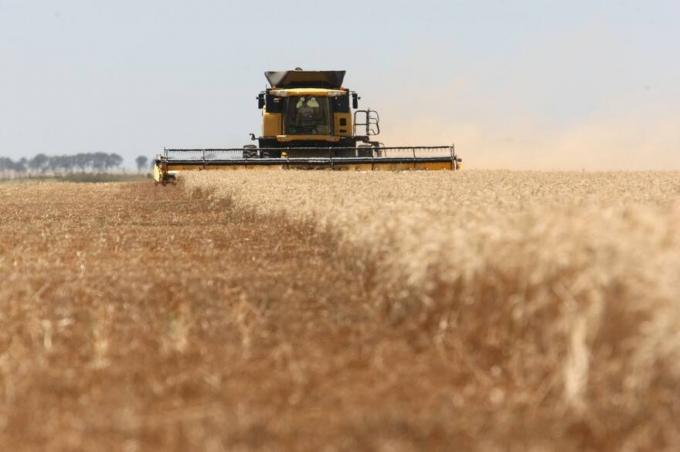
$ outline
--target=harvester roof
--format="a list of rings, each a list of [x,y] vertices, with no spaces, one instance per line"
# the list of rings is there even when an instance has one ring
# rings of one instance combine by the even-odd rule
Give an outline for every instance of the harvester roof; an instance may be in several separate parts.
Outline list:
[[[272,88],[316,88],[337,89],[341,87],[343,82],[346,71],[314,71],[295,70],[291,71],[271,71],[265,72],[265,76],[270,84]]]

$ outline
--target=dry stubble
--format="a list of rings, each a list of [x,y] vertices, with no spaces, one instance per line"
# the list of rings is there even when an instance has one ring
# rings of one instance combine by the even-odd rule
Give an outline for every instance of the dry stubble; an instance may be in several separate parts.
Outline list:
[[[370,296],[374,270],[339,250],[332,237],[279,217],[261,217],[199,194],[190,195],[176,187],[155,187],[151,184],[42,184],[0,184],[0,271],[3,276],[0,294],[0,450],[127,450],[342,449],[415,448],[472,445],[486,415],[483,407],[472,416],[457,409],[454,400],[467,376],[428,343],[414,342],[375,313]]]

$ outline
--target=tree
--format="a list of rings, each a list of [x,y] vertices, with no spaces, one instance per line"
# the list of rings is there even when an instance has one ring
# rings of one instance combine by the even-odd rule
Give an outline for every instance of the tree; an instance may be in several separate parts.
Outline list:
[[[14,177],[21,174],[26,172],[27,166],[27,158],[22,158],[15,162],[11,158],[5,157],[0,157],[0,175],[5,176],[10,175],[8,176]]]
[[[28,162],[28,166],[31,170],[36,171],[43,172],[47,169],[47,165],[49,161],[49,157],[44,154],[40,153],[35,156],[30,160]]]
[[[16,164],[16,171],[20,173],[25,173],[27,170],[28,165],[28,161],[27,158],[23,157]]]
[[[141,172],[147,167],[148,163],[148,159],[146,156],[140,155],[135,160],[138,170],[138,172]]]
[[[92,160],[92,169],[98,172],[102,172],[108,168],[108,154],[101,152],[96,152],[91,154]]]
[[[106,169],[110,169],[119,167],[123,162],[123,158],[119,155],[115,153],[112,153],[107,155],[105,162]]]
[[[0,157],[0,173],[6,173],[13,170],[14,168],[14,163],[10,158],[4,157]]]
[[[64,174],[72,172],[75,165],[75,160],[74,156],[70,155],[58,155],[48,157],[48,161],[47,168],[54,174],[60,173]]]
[[[92,165],[92,161],[91,154],[85,153],[79,153],[74,156],[74,165],[79,168],[81,173],[84,173],[86,169]]]

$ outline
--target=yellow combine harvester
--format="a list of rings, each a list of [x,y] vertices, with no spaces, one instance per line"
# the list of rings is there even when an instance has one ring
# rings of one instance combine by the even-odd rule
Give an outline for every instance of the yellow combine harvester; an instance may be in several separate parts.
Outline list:
[[[258,143],[239,148],[217,149],[167,149],[155,159],[154,178],[159,183],[173,182],[179,172],[197,170],[286,169],[377,170],[458,170],[462,160],[456,156],[454,145],[442,146],[386,147],[372,138],[380,133],[379,116],[375,110],[358,110],[359,94],[342,87],[345,71],[305,71],[298,69],[291,71],[276,71],[264,73],[271,87],[257,96],[258,106],[263,112],[262,136],[257,137],[252,133],[250,138]]]

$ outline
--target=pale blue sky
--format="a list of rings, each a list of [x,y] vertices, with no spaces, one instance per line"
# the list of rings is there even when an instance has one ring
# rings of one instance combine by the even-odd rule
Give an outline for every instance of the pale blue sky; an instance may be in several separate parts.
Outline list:
[[[318,2],[303,0],[287,2],[79,0],[0,0],[0,155],[13,157],[91,151],[119,152],[130,163],[137,154],[153,155],[165,146],[239,146],[248,142],[248,132],[258,132],[260,116],[254,96],[265,86],[264,71],[299,66],[309,69],[347,69],[346,85],[362,94],[363,105],[380,110],[386,145],[455,142],[471,167],[553,167],[618,168],[642,161],[634,167],[680,167],[680,1],[535,1],[374,1]]]

